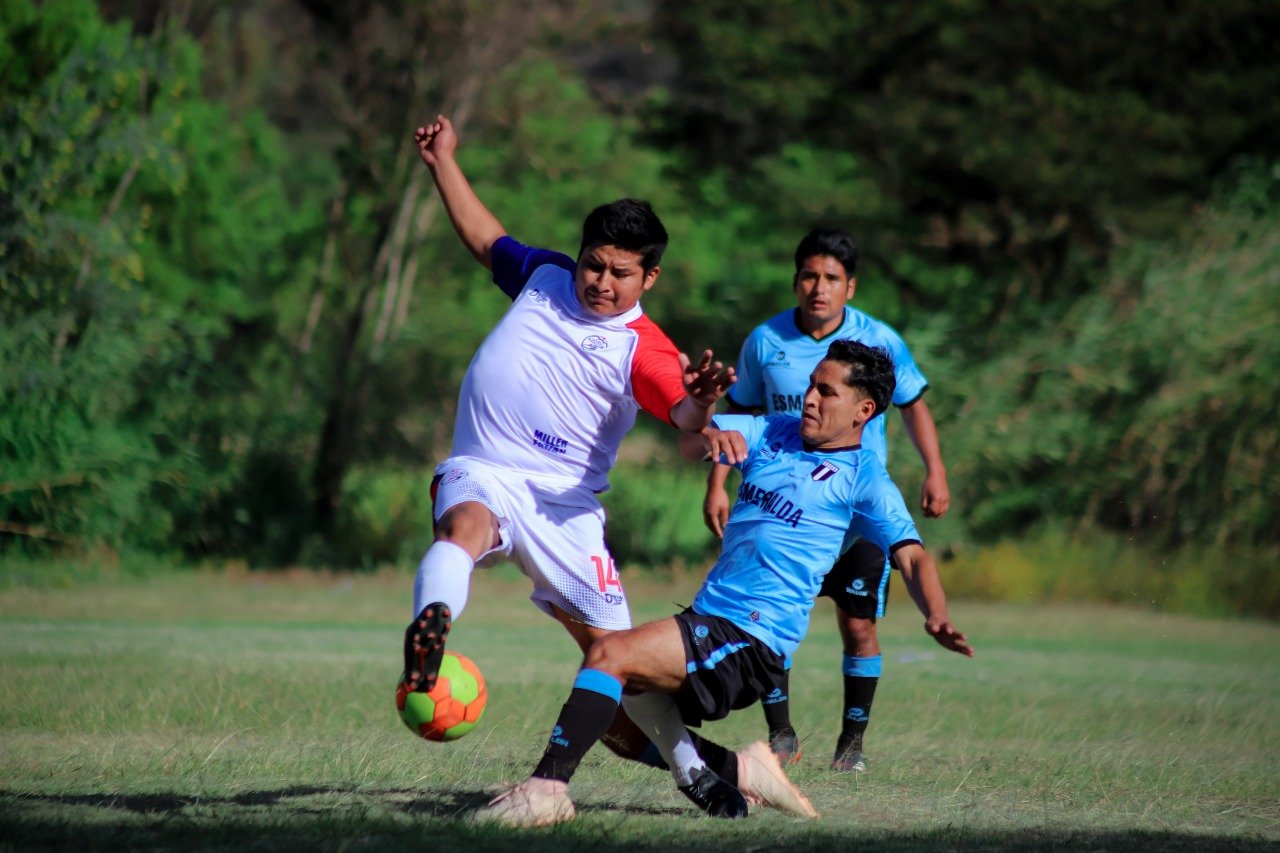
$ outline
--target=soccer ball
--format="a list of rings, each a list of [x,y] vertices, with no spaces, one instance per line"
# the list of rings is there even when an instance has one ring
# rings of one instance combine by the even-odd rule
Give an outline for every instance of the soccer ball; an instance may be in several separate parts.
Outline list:
[[[426,739],[434,741],[450,741],[462,737],[473,729],[481,717],[486,704],[487,696],[484,679],[478,668],[469,658],[446,650],[435,687],[427,693],[409,691],[403,682],[397,688],[396,705],[402,720],[410,730]]]

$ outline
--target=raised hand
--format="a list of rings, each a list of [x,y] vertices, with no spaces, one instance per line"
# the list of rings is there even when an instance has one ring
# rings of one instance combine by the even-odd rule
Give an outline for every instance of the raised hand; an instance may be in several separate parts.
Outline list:
[[[709,349],[705,351],[696,367],[685,354],[681,353],[679,357],[686,394],[702,406],[707,407],[714,406],[736,380],[735,370],[732,366],[726,367],[720,361],[713,361],[713,353]]]
[[[449,118],[438,115],[433,123],[417,128],[414,134],[414,139],[424,163],[430,167],[435,167],[441,158],[453,156],[458,144],[458,137]]]

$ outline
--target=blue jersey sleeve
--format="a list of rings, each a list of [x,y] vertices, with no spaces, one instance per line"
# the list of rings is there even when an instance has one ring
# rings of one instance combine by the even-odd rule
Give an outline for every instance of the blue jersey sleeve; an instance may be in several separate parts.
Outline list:
[[[548,264],[555,265],[572,273],[576,271],[576,262],[566,255],[550,250],[526,246],[505,234],[491,245],[491,263],[494,282],[512,301],[520,294],[529,278],[538,267]]]
[[[891,328],[882,324],[883,339],[881,343],[888,349],[894,363],[896,385],[892,400],[895,406],[904,406],[913,403],[924,393],[928,386],[928,382],[914,360],[909,348],[899,334]]]
[[[724,431],[737,431],[743,435],[747,448],[748,453],[746,462],[732,466],[741,470],[750,463],[763,439],[766,425],[766,418],[747,415],[717,414],[712,418],[712,425],[717,429]],[[723,458],[717,461],[724,462]]]
[[[854,500],[851,526],[857,533],[876,545],[887,555],[891,554],[894,547],[911,542],[918,543],[922,541],[901,493],[877,459],[876,464],[878,470]]]
[[[763,325],[754,330],[743,343],[736,366],[736,380],[727,393],[730,402],[743,409],[764,408],[765,392],[760,354],[760,343],[764,329]]]

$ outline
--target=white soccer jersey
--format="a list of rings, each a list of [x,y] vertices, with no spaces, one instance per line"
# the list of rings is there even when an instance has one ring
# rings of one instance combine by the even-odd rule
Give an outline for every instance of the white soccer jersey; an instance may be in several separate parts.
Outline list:
[[[685,395],[676,347],[637,305],[620,316],[601,318],[587,312],[577,301],[573,280],[576,262],[563,254],[526,247],[510,237],[502,237],[492,247],[493,281],[515,302],[482,343],[469,366],[460,391],[452,455],[478,458],[503,468],[559,479],[598,493],[608,488],[607,476],[621,443],[641,407],[667,423],[671,409]]]

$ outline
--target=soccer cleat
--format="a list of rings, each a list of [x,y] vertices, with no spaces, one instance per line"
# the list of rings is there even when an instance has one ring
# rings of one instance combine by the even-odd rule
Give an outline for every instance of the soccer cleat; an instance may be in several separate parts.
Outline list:
[[[837,772],[863,772],[868,769],[861,748],[851,745],[842,750],[838,748],[830,767]]]
[[[780,764],[790,764],[799,762],[803,754],[796,733],[791,730],[782,730],[771,734],[769,745],[771,750],[778,759]]]
[[[810,801],[786,776],[777,758],[764,741],[757,741],[738,753],[739,775],[739,788],[749,802],[766,806],[800,817],[815,819],[820,816]]]
[[[748,803],[740,791],[709,768],[704,767],[699,769],[691,784],[686,786],[678,786],[679,790],[690,800],[710,816],[729,819],[745,818],[748,814]]]
[[[445,641],[451,626],[451,611],[444,603],[436,602],[426,606],[406,629],[404,643],[404,655],[405,661],[403,682],[410,692],[429,692],[435,687],[440,667],[443,660]]]
[[[545,826],[573,820],[576,815],[575,808],[565,786],[556,791],[547,790],[546,780],[530,780],[511,786],[497,796],[486,806],[473,813],[472,822],[482,824],[499,824],[512,827],[532,827]]]

